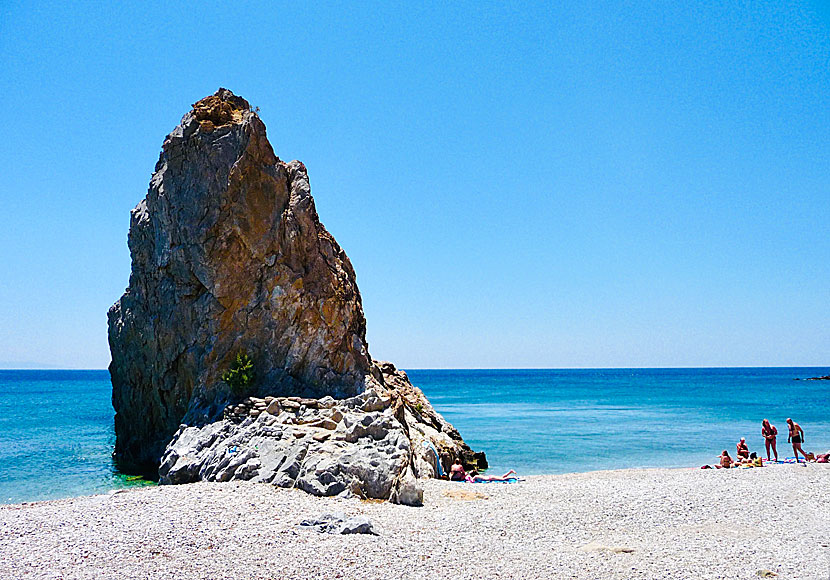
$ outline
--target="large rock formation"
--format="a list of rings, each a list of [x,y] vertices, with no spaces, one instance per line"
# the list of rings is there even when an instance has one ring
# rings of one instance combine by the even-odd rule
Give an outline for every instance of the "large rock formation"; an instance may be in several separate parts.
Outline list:
[[[315,495],[333,495],[345,492],[368,498],[382,498],[411,505],[420,505],[423,494],[415,479],[433,477],[447,472],[454,456],[463,455],[469,463],[487,466],[482,454],[474,454],[464,443],[457,431],[436,412],[420,390],[411,385],[405,373],[387,362],[378,362],[382,380],[359,395],[342,400],[289,397],[248,398],[227,408],[224,420],[199,427],[182,425],[165,451],[159,471],[162,483],[186,483],[201,480],[248,480],[271,483],[281,487],[297,487]]]
[[[161,478],[170,482],[196,479],[267,477],[265,468],[246,461],[241,471],[219,464],[206,450],[234,438],[252,440],[261,424],[303,425],[305,411],[320,404],[303,405],[303,413],[287,404],[268,417],[232,418],[226,409],[246,397],[290,397],[343,400],[339,414],[382,413],[384,434],[374,431],[376,441],[388,439],[400,451],[388,466],[399,482],[406,473],[426,475],[428,456],[442,455],[446,462],[457,452],[473,458],[456,431],[431,410],[420,392],[394,367],[373,362],[368,352],[361,300],[350,260],[318,219],[305,168],[298,160],[286,164],[273,153],[263,123],[245,100],[224,89],[196,103],[165,141],[147,195],[132,212],[129,241],[133,265],[128,289],[108,313],[116,436],[115,456],[124,470],[154,470],[167,447]],[[254,362],[257,380],[247,393],[233,392],[220,378],[240,350],[246,352]],[[339,435],[324,445],[305,427],[276,447],[305,457],[315,445],[324,449],[319,456],[334,457]],[[428,445],[411,445],[421,422],[432,430]],[[363,404],[374,397],[390,404],[368,412]],[[186,442],[200,440],[201,467],[195,468],[194,447]],[[303,482],[302,476],[282,473],[279,481]],[[341,478],[354,488],[361,478],[350,474]],[[343,438],[344,445],[359,444],[352,434]],[[427,419],[414,408],[430,409]],[[338,485],[317,491],[327,494]]]

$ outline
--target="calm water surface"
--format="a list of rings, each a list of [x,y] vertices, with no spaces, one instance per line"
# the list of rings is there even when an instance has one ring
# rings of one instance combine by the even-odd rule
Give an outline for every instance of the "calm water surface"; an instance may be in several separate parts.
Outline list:
[[[746,437],[751,450],[761,449],[760,421],[768,417],[779,429],[779,455],[790,455],[784,420],[791,415],[806,431],[805,449],[824,452],[830,447],[830,381],[796,381],[792,379],[830,374],[829,368],[751,368],[739,369],[494,370],[410,370],[411,381],[422,389],[438,411],[454,424],[473,448],[486,451],[494,471],[512,468],[523,474],[553,473],[634,467],[681,467],[712,463],[723,448],[732,451],[739,437]],[[144,485],[148,482],[118,473],[110,459],[114,441],[111,388],[107,371],[0,371],[0,502],[8,503],[100,493],[122,486]]]
[[[734,456],[735,443],[745,436],[751,451],[762,451],[761,422],[766,417],[779,428],[779,456],[791,456],[785,419],[790,416],[806,430],[805,450],[827,451],[830,445],[830,381],[796,381],[792,379],[828,375],[828,368],[722,368],[714,369],[634,369],[409,371],[410,379],[423,390],[435,407],[458,428],[471,447],[485,450],[494,472],[511,468],[526,474],[555,473],[636,467],[678,467],[711,464],[724,448]]]

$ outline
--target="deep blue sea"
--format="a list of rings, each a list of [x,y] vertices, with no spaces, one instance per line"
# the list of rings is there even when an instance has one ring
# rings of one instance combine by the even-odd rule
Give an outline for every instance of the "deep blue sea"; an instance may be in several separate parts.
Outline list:
[[[786,417],[793,417],[806,431],[805,449],[824,452],[830,449],[830,381],[796,381],[792,379],[830,374],[830,368],[720,368],[714,369],[516,370],[409,370],[411,382],[422,388],[436,409],[455,425],[473,449],[486,451],[493,472],[514,468],[521,474],[557,473],[635,467],[684,467],[713,463],[723,448],[733,452],[738,438],[746,437],[751,450],[762,450],[761,420],[766,417],[779,428],[779,456],[793,455],[786,441]],[[100,493],[123,486],[144,485],[148,482],[118,473],[111,460],[114,438],[108,371],[0,371],[0,504]]]

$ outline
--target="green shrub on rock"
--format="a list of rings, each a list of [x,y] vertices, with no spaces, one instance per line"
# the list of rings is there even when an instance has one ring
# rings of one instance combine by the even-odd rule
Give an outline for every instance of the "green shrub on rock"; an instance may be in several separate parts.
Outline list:
[[[239,394],[244,394],[253,382],[255,377],[253,362],[249,356],[244,351],[239,351],[235,359],[230,368],[221,375],[222,380],[231,388],[232,392]]]

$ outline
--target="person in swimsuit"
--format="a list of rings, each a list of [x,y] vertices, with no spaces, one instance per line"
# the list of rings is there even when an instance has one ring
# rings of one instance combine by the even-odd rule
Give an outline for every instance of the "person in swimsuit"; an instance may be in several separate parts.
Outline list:
[[[727,450],[724,450],[719,458],[719,464],[716,465],[716,468],[720,469],[723,468],[728,468],[732,467],[734,463],[732,459],[729,455]]]
[[[749,454],[748,447],[745,441],[745,438],[741,438],[739,442],[737,443],[736,447],[737,449],[736,456],[738,460],[747,459],[749,458]]]
[[[803,450],[801,445],[804,441],[804,433],[802,428],[790,418],[786,420],[789,430],[788,442],[791,442],[796,462],[797,464],[799,462],[798,457],[799,450],[804,456],[805,463],[807,460],[807,453]]]
[[[463,466],[461,458],[457,458],[451,468],[450,475],[450,481],[465,481],[467,475]]]
[[[506,482],[513,479],[518,480],[518,477],[515,471],[511,469],[501,477],[480,475],[476,470],[471,470],[465,481],[470,483],[491,482]],[[510,477],[511,473],[514,477]]]
[[[770,461],[770,447],[773,451],[776,462],[778,458],[776,446],[777,429],[773,424],[772,426],[766,418],[762,422],[762,428],[761,432],[765,442],[767,460]]]

